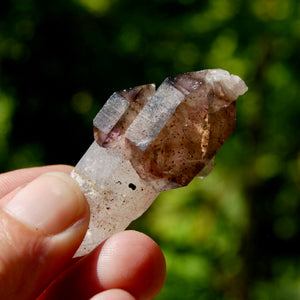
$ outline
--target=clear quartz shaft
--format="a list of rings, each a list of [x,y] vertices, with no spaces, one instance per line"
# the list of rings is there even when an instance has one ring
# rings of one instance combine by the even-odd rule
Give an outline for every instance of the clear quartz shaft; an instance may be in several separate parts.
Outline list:
[[[90,252],[101,242],[113,234],[122,231],[135,219],[145,212],[157,196],[158,194],[151,185],[141,179],[132,166],[130,162],[114,149],[106,149],[101,147],[94,141],[71,174],[71,176],[77,181],[89,204],[91,213],[90,225],[87,233],[81,246],[77,251],[76,256],[80,256]]]

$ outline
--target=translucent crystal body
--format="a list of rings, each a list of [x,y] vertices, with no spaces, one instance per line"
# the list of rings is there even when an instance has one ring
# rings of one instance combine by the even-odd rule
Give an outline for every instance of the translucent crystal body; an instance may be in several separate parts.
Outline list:
[[[122,91],[113,94],[94,119],[94,131],[95,141],[76,166],[71,175],[79,184],[89,203],[91,212],[91,218],[88,232],[76,255],[82,255],[91,251],[102,241],[114,233],[123,230],[135,219],[145,212],[159,193],[164,190],[186,185],[198,174],[203,177],[212,169],[214,156],[234,130],[236,118],[235,99],[247,91],[245,83],[237,76],[231,75],[226,71],[218,69],[187,73],[167,78],[155,92],[155,85],[145,85]]]

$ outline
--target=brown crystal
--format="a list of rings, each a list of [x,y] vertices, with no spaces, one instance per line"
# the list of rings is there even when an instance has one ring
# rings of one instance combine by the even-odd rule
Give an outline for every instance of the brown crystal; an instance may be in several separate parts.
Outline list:
[[[172,182],[182,186],[187,185],[213,158],[227,139],[235,129],[236,114],[235,103],[236,98],[217,83],[213,85],[206,80],[207,71],[183,74],[166,80],[170,83],[185,95],[184,100],[180,103],[172,116],[157,136],[145,151],[139,150],[133,143],[129,142],[132,151],[131,162],[141,177],[146,179],[156,177],[161,178],[165,178],[168,182]]]

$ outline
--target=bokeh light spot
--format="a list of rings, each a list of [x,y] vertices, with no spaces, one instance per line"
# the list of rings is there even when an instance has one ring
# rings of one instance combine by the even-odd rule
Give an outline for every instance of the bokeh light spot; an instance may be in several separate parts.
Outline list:
[[[279,217],[274,223],[273,228],[276,235],[278,237],[281,239],[287,240],[291,238],[296,234],[298,230],[297,231],[298,228],[294,218],[287,216],[281,216],[283,217]]]
[[[267,153],[260,156],[256,159],[255,165],[255,169],[258,176],[265,179],[270,178],[276,175],[280,170],[280,160],[277,156],[277,155],[271,153]]]
[[[103,15],[107,13],[109,10],[111,5],[111,1],[107,0],[74,0],[92,13],[99,15]]]
[[[89,93],[81,91],[77,93],[72,97],[71,104],[74,111],[79,114],[85,114],[89,112],[91,108],[93,103],[93,99],[91,95]]]

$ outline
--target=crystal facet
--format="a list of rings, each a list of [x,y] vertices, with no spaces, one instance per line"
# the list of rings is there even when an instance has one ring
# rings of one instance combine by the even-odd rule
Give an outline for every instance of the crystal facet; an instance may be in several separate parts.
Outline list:
[[[235,99],[247,91],[247,85],[238,77],[220,69],[214,69],[187,73],[167,78],[156,91],[153,84],[144,85],[114,93],[95,117],[94,122],[94,131],[95,141],[76,166],[71,175],[79,184],[89,203],[91,214],[89,229],[82,244],[75,256],[83,255],[94,249],[99,243],[116,232],[124,230],[132,221],[144,213],[161,191],[187,185],[195,176],[204,177],[212,170],[214,156],[234,130],[236,118]]]

